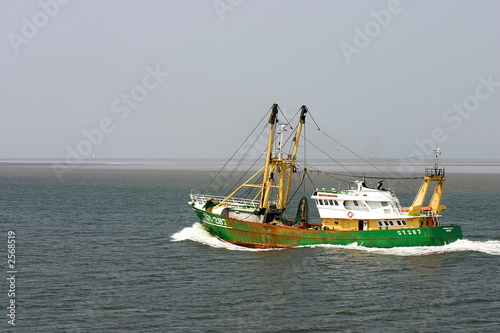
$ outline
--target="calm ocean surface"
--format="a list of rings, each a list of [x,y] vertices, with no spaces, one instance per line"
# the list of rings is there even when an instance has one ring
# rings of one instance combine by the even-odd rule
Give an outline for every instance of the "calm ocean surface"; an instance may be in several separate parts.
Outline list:
[[[442,247],[381,249],[369,249],[356,246],[324,246],[274,250],[252,250],[226,244],[208,235],[201,227],[187,203],[191,191],[200,192],[215,174],[209,171],[138,170],[123,168],[89,168],[72,170],[59,179],[51,168],[0,166],[0,220],[3,257],[2,272],[0,331],[38,332],[145,331],[172,332],[318,332],[341,331],[364,332],[500,332],[500,178],[498,174],[478,175],[448,174],[442,203],[448,206],[441,224],[462,224],[464,240]],[[14,231],[16,236],[15,329],[8,323],[9,289],[7,258],[7,231]],[[403,205],[410,205],[414,195],[397,184],[391,184]],[[332,179],[312,176],[316,186],[328,188],[338,186]],[[417,191],[420,180],[404,183]]]

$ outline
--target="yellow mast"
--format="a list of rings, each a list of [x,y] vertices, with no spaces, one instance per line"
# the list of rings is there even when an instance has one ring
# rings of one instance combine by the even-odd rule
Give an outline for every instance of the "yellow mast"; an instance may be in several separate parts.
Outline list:
[[[282,209],[286,208],[286,204],[288,200],[288,196],[289,194],[292,177],[293,170],[295,166],[297,150],[298,150],[299,141],[303,124],[305,123],[305,115],[308,111],[307,107],[304,104],[301,108],[301,114],[297,131],[296,135],[294,139],[295,143],[290,165],[288,168],[290,171],[288,178],[286,189],[286,192],[284,196],[284,200],[280,205]],[[285,177],[284,173],[282,177]],[[282,192],[285,189],[281,189]]]
[[[262,194],[260,204],[260,208],[262,209],[267,207],[269,200],[269,196],[271,188],[271,184],[273,176],[273,172],[269,173],[269,166],[271,162],[272,146],[274,135],[275,125],[277,120],[278,106],[277,104],[273,104],[272,108],[272,112],[269,120],[269,124],[271,124],[271,128],[270,132],[267,152],[265,169],[264,170],[264,174],[262,188]]]
[[[248,187],[261,188],[254,200],[261,195],[259,209],[267,209],[269,204],[270,195],[272,188],[277,189],[277,209],[281,211],[285,209],[289,194],[293,170],[295,166],[296,157],[302,128],[305,121],[305,115],[308,111],[306,106],[302,106],[300,119],[296,134],[293,140],[294,146],[292,155],[281,152],[283,143],[283,137],[280,139],[280,146],[277,154],[273,156],[272,150],[275,132],[275,128],[277,121],[278,105],[274,103],[269,120],[269,124],[271,125],[265,166],[214,207],[213,210],[228,203],[228,200],[244,187]],[[249,183],[259,174],[263,171],[263,180],[261,185]],[[279,176],[278,185],[272,185],[275,175]],[[284,128],[285,124],[282,124],[283,128],[280,134],[283,136]]]
[[[268,151],[268,159],[266,163],[263,185],[261,205],[260,208],[267,208],[269,201],[270,192],[272,187],[271,185],[276,173],[279,177],[277,189],[277,209],[284,210],[286,206],[290,189],[293,170],[295,166],[296,157],[301,133],[302,128],[305,121],[305,115],[308,111],[306,106],[301,106],[301,114],[296,134],[294,138],[294,147],[292,155],[287,154],[283,154],[280,147],[278,154],[274,158],[271,154],[270,149],[272,149],[272,142],[274,135],[274,127],[272,126],[269,140]]]

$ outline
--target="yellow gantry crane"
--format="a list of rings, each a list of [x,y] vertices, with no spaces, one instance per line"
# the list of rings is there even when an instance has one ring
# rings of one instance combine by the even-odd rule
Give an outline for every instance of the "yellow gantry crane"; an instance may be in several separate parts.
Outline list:
[[[278,173],[279,179],[278,177],[277,194],[277,209],[283,210],[286,208],[292,177],[293,170],[295,166],[296,156],[300,137],[303,124],[305,123],[305,115],[307,112],[307,107],[303,105],[301,108],[301,114],[296,134],[294,138],[294,146],[292,155],[282,153],[284,125],[281,132],[281,136],[277,153],[274,157],[272,154],[272,143],[274,135],[277,111],[277,105],[275,104],[269,121],[271,128],[267,152],[266,165],[264,168],[264,175],[262,187],[262,192],[260,204],[261,209],[268,207],[270,193],[273,186],[274,175]]]
[[[254,202],[260,195],[260,200],[259,207],[262,211],[268,208],[272,188],[277,189],[277,205],[276,209],[283,211],[286,207],[292,178],[292,174],[295,167],[296,158],[302,127],[305,122],[305,116],[308,111],[306,106],[301,106],[301,113],[298,128],[293,140],[294,145],[292,154],[286,154],[282,152],[283,144],[283,134],[285,130],[285,124],[282,125],[280,142],[276,153],[274,155],[272,150],[277,122],[278,108],[278,104],[273,104],[271,114],[269,119],[270,129],[265,167],[262,168],[216,206],[214,209],[223,205],[239,191],[243,188],[248,187],[260,188],[260,190],[253,200]],[[264,172],[262,184],[251,184],[250,182],[260,174]],[[273,185],[276,175],[278,179],[277,185]]]
[[[425,169],[425,176],[420,188],[414,200],[412,205],[408,208],[408,216],[420,216],[426,196],[429,188],[430,182],[437,182],[432,196],[428,206],[431,209],[434,216],[438,215],[441,211],[446,209],[446,206],[440,204],[445,178],[445,173],[444,168],[439,170],[438,164],[438,160],[441,153],[439,148],[433,151],[435,155],[436,159],[434,167],[429,169]]]

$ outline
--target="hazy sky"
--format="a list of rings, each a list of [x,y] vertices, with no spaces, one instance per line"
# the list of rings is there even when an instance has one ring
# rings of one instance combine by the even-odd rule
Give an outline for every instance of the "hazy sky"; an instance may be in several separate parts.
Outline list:
[[[93,153],[102,158],[228,158],[273,103],[278,103],[287,114],[292,114],[305,103],[323,130],[364,157],[403,158],[429,153],[435,145],[442,148],[446,158],[500,159],[500,1],[409,1],[338,1],[208,0],[184,1],[0,0],[0,92],[0,158],[64,158],[73,153],[87,158]],[[334,155],[335,147],[323,144]]]

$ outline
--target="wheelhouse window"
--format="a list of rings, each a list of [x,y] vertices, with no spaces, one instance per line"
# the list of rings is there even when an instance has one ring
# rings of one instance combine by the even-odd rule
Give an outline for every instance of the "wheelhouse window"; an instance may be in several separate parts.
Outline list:
[[[406,226],[407,224],[407,222],[403,220],[397,220],[395,221],[377,221],[378,226],[380,227],[387,226],[385,227],[396,226]]]

